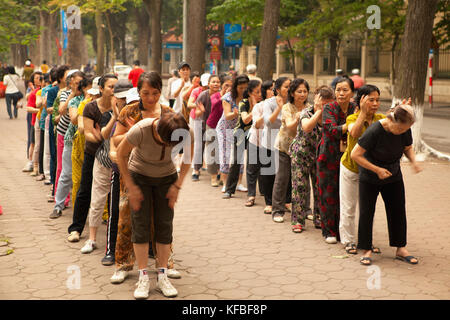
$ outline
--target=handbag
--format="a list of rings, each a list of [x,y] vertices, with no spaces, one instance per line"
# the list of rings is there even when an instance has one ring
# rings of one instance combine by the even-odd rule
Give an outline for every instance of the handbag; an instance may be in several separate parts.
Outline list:
[[[15,82],[11,77],[12,76],[8,75],[10,79],[18,91],[16,94],[16,96],[19,98],[16,100],[19,100],[23,98],[23,94],[22,93]]]

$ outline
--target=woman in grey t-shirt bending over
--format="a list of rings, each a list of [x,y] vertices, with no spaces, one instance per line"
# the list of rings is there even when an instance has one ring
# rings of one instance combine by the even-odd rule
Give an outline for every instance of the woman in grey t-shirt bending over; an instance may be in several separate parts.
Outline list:
[[[161,114],[160,118],[145,118],[131,128],[117,150],[118,165],[125,185],[128,190],[128,196],[131,209],[132,229],[132,240],[139,271],[139,280],[134,295],[136,299],[147,299],[150,286],[147,272],[148,254],[148,249],[150,238],[151,218],[151,210],[153,210],[154,235],[156,242],[157,259],[159,262],[157,288],[167,297],[173,297],[177,295],[177,291],[170,282],[167,276],[167,265],[171,250],[174,209],[183,180],[189,170],[193,148],[193,136],[186,121],[181,114],[173,112],[166,112]],[[179,177],[172,159],[178,151],[172,150],[179,141],[179,137],[184,141],[183,150],[192,152],[184,152],[182,164]]]

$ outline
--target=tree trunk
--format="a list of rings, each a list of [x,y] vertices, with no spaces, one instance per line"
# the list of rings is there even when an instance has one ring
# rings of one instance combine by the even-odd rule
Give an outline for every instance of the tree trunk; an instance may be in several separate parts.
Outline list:
[[[111,25],[109,13],[106,12],[105,15],[106,20],[109,33],[110,48],[109,57],[109,65],[111,68],[112,72],[114,72],[115,57],[114,54],[114,38]]]
[[[102,14],[98,9],[95,14],[95,19],[97,31],[97,57],[96,74],[101,76],[104,72],[104,41],[105,43],[102,18]]]
[[[391,56],[390,75],[391,95],[393,95],[395,91],[396,78],[396,74],[397,58],[396,60],[397,52],[397,47],[399,39],[399,34],[396,34],[394,37],[391,49]]]
[[[78,29],[68,29],[68,36],[67,59],[67,63],[70,65],[72,69],[80,69],[82,64],[82,56],[80,53],[82,50],[83,35],[81,27]]]
[[[190,64],[192,71],[196,71],[202,73],[205,67],[206,30],[206,0],[188,0],[188,27],[185,31],[186,41],[186,61]]]
[[[120,35],[121,54],[121,58],[124,65],[128,64],[127,60],[126,43],[126,34],[124,33]]]
[[[49,12],[44,10],[40,10],[40,26],[42,31],[40,37],[40,56],[41,60],[46,60],[48,64],[50,64],[51,58],[51,31],[50,31],[52,26],[51,21],[51,17]],[[43,61],[38,61],[41,62]]]
[[[338,58],[338,47],[337,40],[333,38],[331,38],[329,39],[330,47],[329,58],[328,69],[328,73],[331,74],[335,74],[336,70],[336,61]]]
[[[143,8],[136,8],[135,10],[137,22],[138,22],[137,28],[138,44],[138,59],[141,65],[146,67],[148,64],[148,60],[149,42],[150,32],[149,17],[147,11]]]
[[[162,0],[144,0],[144,4],[148,14],[150,17],[151,47],[150,71],[155,71],[161,74],[162,68],[162,47],[161,24],[161,20]]]
[[[295,52],[293,48],[289,39],[287,39],[288,46],[290,54],[292,66],[293,66],[293,77],[296,78],[297,78],[296,66],[295,59]]]
[[[266,0],[264,10],[264,20],[261,33],[261,39],[258,56],[258,76],[264,81],[273,79],[273,68],[276,44],[276,39],[278,31],[278,27],[280,12],[280,0]]]
[[[419,0],[409,0],[406,18],[405,29],[404,35],[402,40],[401,59],[398,74],[398,80],[394,94],[393,104],[404,98],[411,97],[416,117],[416,121],[412,129],[413,133],[414,148],[417,153],[423,151],[423,146],[421,138],[421,132],[423,120],[423,114],[428,55],[430,48],[434,18],[437,7],[438,0],[431,0],[427,1]]]

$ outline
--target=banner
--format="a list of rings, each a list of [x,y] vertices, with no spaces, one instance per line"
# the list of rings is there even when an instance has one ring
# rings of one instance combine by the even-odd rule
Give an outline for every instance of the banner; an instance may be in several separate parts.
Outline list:
[[[68,33],[67,20],[66,16],[65,11],[61,9],[61,22],[63,37],[63,48],[64,50],[67,49],[68,37]]]

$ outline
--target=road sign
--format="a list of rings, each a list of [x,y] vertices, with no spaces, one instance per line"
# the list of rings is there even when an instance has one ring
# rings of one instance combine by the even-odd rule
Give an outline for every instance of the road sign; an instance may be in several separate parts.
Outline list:
[[[225,41],[224,46],[227,47],[241,47],[242,45],[242,38],[241,38],[234,40],[230,39],[230,38],[233,34],[234,33],[238,33],[242,32],[242,26],[239,24],[225,24],[224,27],[224,37]]]

